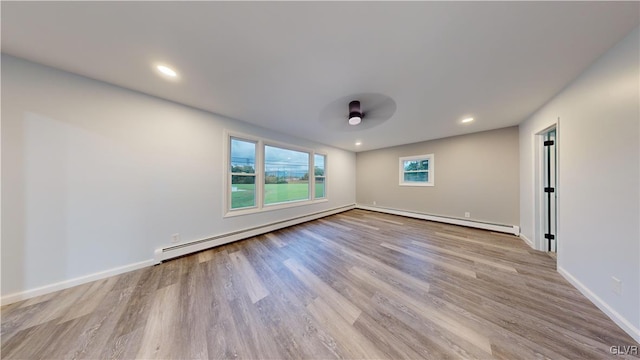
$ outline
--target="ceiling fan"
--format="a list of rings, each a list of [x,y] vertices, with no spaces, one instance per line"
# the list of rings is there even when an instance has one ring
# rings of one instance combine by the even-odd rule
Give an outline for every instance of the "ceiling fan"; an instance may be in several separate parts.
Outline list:
[[[375,93],[359,93],[337,99],[326,106],[320,113],[319,120],[329,128],[338,131],[362,131],[377,126],[391,118],[396,110],[396,103],[392,98],[386,95]],[[348,109],[344,108],[348,103]],[[345,110],[349,111],[345,115]]]

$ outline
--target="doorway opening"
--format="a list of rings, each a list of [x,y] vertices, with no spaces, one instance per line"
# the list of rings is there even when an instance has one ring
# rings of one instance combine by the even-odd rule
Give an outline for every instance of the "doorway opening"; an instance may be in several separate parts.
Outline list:
[[[558,252],[557,215],[557,210],[558,176],[557,167],[558,141],[556,124],[539,133],[538,152],[537,190],[538,198],[538,225],[537,248],[554,254]]]

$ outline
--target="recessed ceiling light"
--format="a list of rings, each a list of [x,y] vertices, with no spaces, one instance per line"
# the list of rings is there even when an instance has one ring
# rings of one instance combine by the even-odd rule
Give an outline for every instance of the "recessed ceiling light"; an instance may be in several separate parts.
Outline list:
[[[359,141],[354,144],[357,146],[359,146],[363,143]]]
[[[475,119],[471,117],[468,118],[466,118],[462,120],[462,123],[468,123],[473,121]]]
[[[177,75],[176,71],[167,66],[163,65],[157,65],[156,68],[159,72],[166,76],[173,78],[177,77]]]

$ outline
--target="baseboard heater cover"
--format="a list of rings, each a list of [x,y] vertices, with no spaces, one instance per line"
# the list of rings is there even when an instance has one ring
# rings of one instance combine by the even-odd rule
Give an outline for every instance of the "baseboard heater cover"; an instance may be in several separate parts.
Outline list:
[[[520,232],[519,226],[513,225],[497,224],[464,219],[441,216],[402,210],[373,206],[363,205],[359,204],[355,206],[359,209],[391,214],[420,219],[451,224],[476,228],[498,232],[507,233],[519,236]]]
[[[167,260],[233,242],[273,231],[302,223],[354,209],[356,205],[352,204],[318,212],[289,219],[231,232],[199,240],[192,241],[185,243],[156,249],[154,255],[154,260],[156,264],[160,263]]]

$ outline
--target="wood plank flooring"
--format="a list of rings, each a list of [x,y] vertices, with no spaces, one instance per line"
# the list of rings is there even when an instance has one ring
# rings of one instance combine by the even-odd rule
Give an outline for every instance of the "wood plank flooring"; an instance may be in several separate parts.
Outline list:
[[[429,359],[465,358],[482,359],[599,359],[612,357],[610,347],[638,345],[555,271],[555,258],[533,250],[514,236],[360,210],[350,211],[166,262],[162,264],[2,307],[1,356],[7,359],[105,359],[109,358],[178,359],[302,359],[306,358]]]

